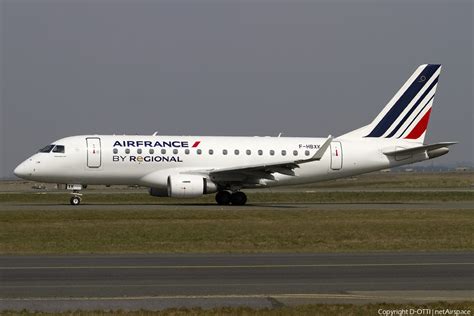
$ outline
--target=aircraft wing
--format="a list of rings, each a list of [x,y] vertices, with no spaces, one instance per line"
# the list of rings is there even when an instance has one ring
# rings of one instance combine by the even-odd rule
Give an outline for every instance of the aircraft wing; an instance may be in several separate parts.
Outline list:
[[[424,152],[427,151],[427,152],[446,147],[452,145],[459,143],[457,142],[442,142],[434,144],[420,146],[406,149],[396,150],[385,151],[382,153],[388,156],[403,155],[411,155]]]
[[[274,180],[273,172],[291,176],[295,176],[294,169],[299,167],[300,164],[316,161],[319,161],[327,150],[333,139],[332,135],[328,137],[318,150],[311,158],[298,160],[277,162],[278,163],[250,165],[238,166],[227,168],[218,168],[202,170],[196,170],[183,172],[189,174],[205,174],[210,176],[212,180],[218,183],[227,182],[254,183],[258,183],[260,179],[265,179]]]

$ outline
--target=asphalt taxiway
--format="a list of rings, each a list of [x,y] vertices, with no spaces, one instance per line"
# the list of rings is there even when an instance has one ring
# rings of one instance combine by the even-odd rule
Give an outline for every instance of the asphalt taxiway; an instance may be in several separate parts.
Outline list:
[[[0,256],[0,304],[3,309],[32,309],[50,311],[78,309],[161,309],[171,307],[184,307],[199,306],[203,307],[244,305],[254,307],[267,307],[306,303],[331,302],[423,302],[437,300],[471,300],[474,296],[474,252],[412,253],[383,253],[303,254],[222,254],[152,255],[16,256]]]

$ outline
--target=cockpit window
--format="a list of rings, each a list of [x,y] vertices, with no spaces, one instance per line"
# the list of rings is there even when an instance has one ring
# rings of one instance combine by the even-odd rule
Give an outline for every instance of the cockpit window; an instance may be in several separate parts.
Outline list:
[[[56,145],[52,152],[55,153],[65,153],[65,146],[61,145]]]
[[[39,152],[44,153],[48,153],[52,150],[55,145],[48,145],[43,148],[39,150]]]

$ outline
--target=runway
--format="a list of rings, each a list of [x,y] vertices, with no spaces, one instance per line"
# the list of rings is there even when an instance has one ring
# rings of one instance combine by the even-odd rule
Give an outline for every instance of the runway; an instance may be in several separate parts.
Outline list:
[[[161,309],[171,307],[183,307],[199,306],[203,307],[244,305],[254,307],[269,307],[288,304],[327,302],[415,301],[446,300],[471,300],[474,296],[474,252],[447,252],[443,253],[370,253],[318,254],[258,254],[220,255],[197,254],[183,255],[121,255],[99,256],[95,255],[73,256],[0,256],[0,302],[3,309],[16,309],[31,308],[48,311],[80,308],[85,309]]]
[[[158,210],[167,211],[178,211],[186,210],[191,211],[214,210],[230,210],[234,211],[265,210],[326,210],[343,211],[348,210],[352,211],[363,210],[418,210],[435,211],[458,210],[474,210],[473,201],[453,201],[433,202],[421,201],[419,202],[407,202],[391,203],[374,202],[370,203],[366,202],[356,202],[346,203],[328,202],[284,203],[276,203],[266,202],[252,203],[242,206],[222,206],[214,203],[210,204],[203,203],[195,204],[186,203],[174,204],[157,204],[147,203],[121,204],[89,203],[86,202],[78,207],[64,203],[60,204],[34,203],[1,203],[2,211],[64,211],[68,210],[73,211],[77,210],[86,211],[154,211]]]

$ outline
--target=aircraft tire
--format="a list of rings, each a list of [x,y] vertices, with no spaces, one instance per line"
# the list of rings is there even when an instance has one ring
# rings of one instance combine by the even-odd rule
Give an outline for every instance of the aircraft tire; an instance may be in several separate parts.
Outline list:
[[[73,205],[78,205],[82,202],[81,201],[80,197],[74,196],[70,198],[70,204]]]
[[[240,191],[236,192],[231,195],[231,201],[230,201],[232,205],[245,205],[247,201],[247,197],[245,193]]]
[[[218,205],[229,205],[231,202],[231,193],[227,191],[220,191],[216,193],[215,199]]]

